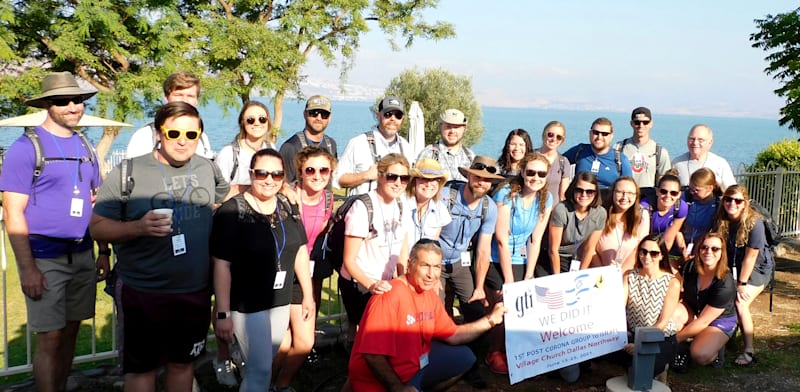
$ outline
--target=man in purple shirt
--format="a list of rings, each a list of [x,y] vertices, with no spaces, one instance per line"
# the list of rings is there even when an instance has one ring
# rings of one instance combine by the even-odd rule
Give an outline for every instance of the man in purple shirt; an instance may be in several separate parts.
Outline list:
[[[96,282],[105,278],[109,268],[109,251],[107,243],[98,243],[100,251],[96,262],[93,253],[93,243],[88,231],[94,192],[100,184],[99,166],[93,148],[75,129],[84,112],[84,102],[97,92],[82,90],[69,72],[49,73],[41,83],[42,95],[26,101],[27,105],[48,110],[43,124],[17,139],[8,150],[0,180],[4,212],[9,239],[16,258],[22,290],[25,295],[29,329],[37,334],[33,366],[34,377],[39,391],[64,391],[72,363],[80,321],[94,317]],[[45,165],[40,165],[40,157],[44,158]]]

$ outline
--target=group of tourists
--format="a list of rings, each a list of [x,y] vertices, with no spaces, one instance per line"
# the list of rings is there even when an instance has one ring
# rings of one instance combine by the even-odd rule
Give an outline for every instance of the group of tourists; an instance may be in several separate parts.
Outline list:
[[[308,99],[302,114],[306,125],[277,148],[267,140],[271,125],[269,109],[257,100],[244,103],[238,117],[239,133],[215,156],[197,109],[201,80],[183,71],[169,76],[164,84],[165,104],[157,110],[154,121],[133,134],[124,160],[103,181],[93,146],[75,129],[93,92],[82,89],[70,73],[49,73],[42,82],[42,94],[25,103],[48,110],[44,124],[27,131],[9,149],[0,181],[5,218],[26,301],[29,327],[37,335],[33,374],[40,391],[64,391],[72,361],[79,323],[94,315],[95,283],[106,278],[119,316],[120,356],[126,391],[155,391],[158,369],[166,368],[166,389],[190,391],[194,380],[192,362],[204,353],[209,324],[213,324],[218,350],[213,363],[219,383],[250,391],[291,391],[290,384],[313,349],[323,281],[336,273],[348,322],[349,376],[343,390],[365,391],[445,389],[463,379],[475,388],[487,388],[475,356],[488,343],[485,365],[494,373],[508,374],[503,323],[503,284],[598,266],[617,265],[623,285],[630,343],[637,327],[657,327],[666,335],[654,374],[662,373],[668,364],[683,372],[690,364],[721,366],[727,341],[741,328],[744,346],[734,362],[745,367],[756,363],[750,305],[771,279],[773,264],[762,216],[752,207],[747,188],[737,184],[726,160],[710,152],[714,135],[707,125],[694,125],[687,139],[688,152],[670,160],[669,152],[649,136],[654,123],[650,109],[639,106],[631,113],[632,136],[613,144],[614,125],[601,116],[590,125],[589,141],[559,152],[567,137],[565,126],[556,120],[544,125],[538,149],[525,129],[511,130],[497,159],[477,155],[461,142],[469,124],[463,112],[452,107],[439,114],[440,139],[416,156],[399,132],[406,112],[400,98],[388,95],[377,105],[375,127],[349,140],[340,157],[334,139],[325,132],[333,116],[331,100],[319,94]],[[343,224],[343,243],[331,248],[326,235],[337,222]],[[586,364],[575,364],[559,370],[565,381],[574,382]],[[350,199],[337,212],[331,188],[346,188]],[[331,263],[324,250],[341,248],[341,265]],[[116,256],[112,271],[109,260],[112,250]]]

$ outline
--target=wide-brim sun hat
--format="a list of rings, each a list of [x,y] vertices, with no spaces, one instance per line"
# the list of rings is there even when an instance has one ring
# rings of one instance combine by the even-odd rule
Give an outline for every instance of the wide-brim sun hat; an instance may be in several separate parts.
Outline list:
[[[497,164],[495,159],[485,156],[476,156],[469,167],[459,167],[458,169],[461,174],[466,177],[471,174],[484,178],[494,180],[505,180],[503,176],[498,174]]]
[[[25,101],[26,105],[39,108],[46,108],[49,100],[56,97],[67,98],[80,96],[85,100],[90,98],[98,92],[80,88],[74,76],[69,71],[64,72],[59,72],[51,73],[45,76],[41,83],[41,95]]]
[[[436,160],[429,158],[423,158],[418,160],[413,168],[411,169],[410,174],[412,178],[440,179],[446,181],[448,177],[448,174],[442,170],[440,164]]]

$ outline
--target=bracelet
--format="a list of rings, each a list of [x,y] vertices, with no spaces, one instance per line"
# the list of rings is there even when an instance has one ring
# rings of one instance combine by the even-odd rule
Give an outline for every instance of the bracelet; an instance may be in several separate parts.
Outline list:
[[[494,328],[497,324],[491,319],[489,315],[485,316],[485,317],[488,322],[490,326],[490,328]]]

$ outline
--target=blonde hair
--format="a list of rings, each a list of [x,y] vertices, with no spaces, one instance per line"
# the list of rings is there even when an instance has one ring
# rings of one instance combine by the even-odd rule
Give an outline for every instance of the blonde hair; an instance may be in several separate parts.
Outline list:
[[[752,208],[750,204],[750,196],[745,186],[738,183],[727,188],[724,193],[724,196],[730,196],[739,193],[744,197],[746,207],[743,211],[739,219],[739,225],[735,237],[735,247],[742,247],[748,244],[749,236],[759,219],[764,219],[764,217]],[[717,223],[717,231],[725,238],[731,238],[730,228],[731,218],[728,214],[723,205],[721,204],[717,211],[715,219]]]
[[[549,160],[543,154],[536,152],[525,154],[519,164],[519,173],[510,181],[510,185],[511,192],[505,197],[510,198],[512,195],[521,194],[524,181],[523,177],[528,163],[535,161],[539,161],[546,165],[548,173],[551,166]],[[549,193],[545,177],[545,185],[538,191],[537,191],[538,209],[540,216],[544,214]]]

